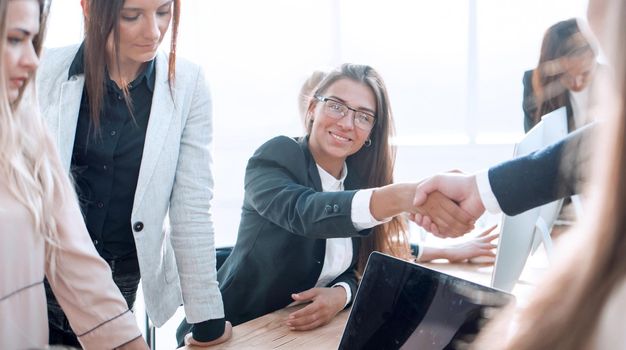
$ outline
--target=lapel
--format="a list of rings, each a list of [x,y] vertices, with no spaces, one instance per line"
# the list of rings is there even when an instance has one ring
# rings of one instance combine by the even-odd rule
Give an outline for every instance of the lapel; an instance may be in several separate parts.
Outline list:
[[[360,252],[359,251],[361,240],[363,238],[359,237],[353,237],[352,240],[353,250],[353,254],[351,264],[357,264],[359,259]]]
[[[175,107],[170,91],[167,79],[168,72],[167,59],[164,54],[159,53],[156,59],[156,71],[155,84],[152,103],[146,135],[138,180],[133,205],[133,216],[138,207],[148,187],[149,182],[154,172],[164,146],[167,134],[172,120]]]
[[[573,108],[571,104],[571,99],[572,97],[571,92],[567,91],[566,96],[566,100],[565,105],[566,109],[567,121],[568,132],[574,131],[576,127],[573,113],[574,114]]]
[[[305,156],[307,167],[307,171],[309,179],[313,185],[313,187],[315,190],[320,192],[323,191],[321,183],[321,180],[317,166],[310,151],[308,147],[308,136],[304,137],[298,139],[298,140]]]
[[[316,191],[322,191],[321,181],[317,167],[308,147],[308,137],[297,138],[297,139],[305,155],[306,159],[308,176]],[[344,183],[345,190],[356,189],[356,183],[358,182],[356,174],[352,173],[352,177],[348,161],[345,166],[348,166],[348,175]],[[358,263],[359,254],[359,250],[361,238],[359,237],[354,237],[350,240],[352,241],[353,251],[352,264]],[[325,253],[326,241],[325,239],[319,239],[316,254],[323,259]],[[320,269],[319,273],[321,270],[321,265],[319,265]]]
[[[60,97],[60,101],[57,115],[53,118],[57,119],[55,124],[57,139],[55,140],[59,150],[62,164],[66,170],[70,169],[71,158],[73,149],[79,113],[84,85],[84,74],[72,77],[61,84]]]
[[[350,166],[351,162],[351,159],[347,159],[346,164],[348,168],[348,173],[346,178],[344,182],[344,190],[353,190],[361,188],[358,186],[359,181],[359,177],[357,172],[354,168]],[[353,237],[352,239],[353,251],[352,264],[358,263],[359,255],[359,249],[362,237]]]

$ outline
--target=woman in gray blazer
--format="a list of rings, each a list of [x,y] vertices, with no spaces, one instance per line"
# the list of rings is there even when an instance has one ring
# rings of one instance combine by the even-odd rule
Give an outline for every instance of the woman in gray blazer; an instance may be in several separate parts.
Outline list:
[[[163,325],[183,302],[187,318],[196,325],[192,337],[199,341],[222,340],[229,337],[230,325],[225,322],[221,297],[216,278],[213,223],[210,215],[213,181],[211,171],[212,116],[210,95],[200,67],[175,57],[176,37],[179,20],[180,0],[82,0],[86,26],[83,45],[51,50],[44,54],[39,75],[39,95],[43,114],[59,148],[63,166],[71,172],[85,221],[95,248],[109,264],[115,281],[132,308],[140,278],[148,315],[157,326]],[[52,294],[48,288],[48,305],[52,344],[77,345],[68,323]],[[169,56],[156,50],[171,24],[172,38]],[[163,225],[167,216],[170,225]]]
[[[226,317],[236,325],[295,303],[311,303],[290,315],[287,324],[292,330],[308,330],[325,324],[352,301],[356,291],[358,274],[362,273],[369,254],[375,250],[412,260],[405,224],[397,215],[406,212],[425,212],[439,208],[455,207],[451,202],[441,202],[434,196],[421,208],[412,207],[412,201],[416,185],[405,183],[393,184],[394,149],[389,145],[394,126],[385,86],[379,74],[368,66],[347,64],[326,76],[317,87],[307,109],[307,137],[295,139],[283,136],[273,138],[260,147],[248,162],[245,179],[245,195],[237,241],[232,253],[217,273],[223,297]],[[471,225],[462,219],[468,214],[458,212],[447,215],[459,218],[458,226]],[[179,342],[190,327],[183,321],[177,333]]]

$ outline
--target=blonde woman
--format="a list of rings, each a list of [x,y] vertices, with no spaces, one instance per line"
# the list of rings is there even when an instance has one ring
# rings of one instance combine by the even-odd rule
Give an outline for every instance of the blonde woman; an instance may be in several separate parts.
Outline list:
[[[45,348],[48,341],[48,331],[43,280],[45,275],[77,334],[83,348],[101,348],[147,349],[133,316],[111,278],[110,270],[94,249],[81,217],[72,188],[61,166],[54,147],[37,115],[30,82],[37,67],[46,11],[43,0],[0,0],[0,79],[3,83],[0,92],[0,349]]]

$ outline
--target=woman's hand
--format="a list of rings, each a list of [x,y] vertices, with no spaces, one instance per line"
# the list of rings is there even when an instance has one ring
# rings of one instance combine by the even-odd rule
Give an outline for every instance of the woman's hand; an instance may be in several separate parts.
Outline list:
[[[423,221],[425,225],[430,227],[431,223],[436,225],[433,230],[436,235],[440,235],[443,231],[444,236],[453,237],[458,237],[474,229],[474,217],[461,208],[458,204],[442,194],[441,192],[436,191],[429,194],[425,202],[416,208],[416,212],[411,218],[415,223],[419,219],[424,218]]]
[[[232,337],[232,326],[230,322],[226,320],[225,325],[224,333],[218,338],[208,342],[201,342],[197,341],[192,337],[192,333],[188,333],[185,337],[185,345],[189,345],[201,347],[206,347],[216,345],[224,342],[228,340]]]
[[[378,188],[373,191],[370,201],[370,211],[373,217],[381,221],[385,219],[404,213],[409,213],[412,220],[419,224],[435,227],[434,233],[438,235],[441,231],[443,237],[458,237],[470,231],[474,228],[474,224],[475,218],[464,210],[456,203],[438,191],[431,192],[417,207],[414,203],[414,199],[418,188],[418,184],[412,183],[397,183]]]
[[[444,258],[446,258],[451,262],[463,262],[467,260],[479,257],[488,257],[492,258],[495,257],[494,249],[497,248],[497,244],[492,243],[495,239],[499,237],[499,233],[491,233],[497,226],[495,225],[483,232],[475,238],[463,243],[458,244],[445,248]]]
[[[313,288],[296,294],[292,294],[292,298],[296,301],[301,302],[311,301],[311,303],[299,310],[290,314],[287,319],[286,324],[290,329],[299,331],[310,330],[326,324],[338,313],[344,308],[347,296],[344,288],[340,286],[329,288]]]

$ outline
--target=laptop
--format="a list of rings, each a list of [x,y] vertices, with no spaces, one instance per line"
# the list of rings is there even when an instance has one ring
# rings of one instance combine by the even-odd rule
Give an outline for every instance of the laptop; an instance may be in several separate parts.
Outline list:
[[[453,349],[462,348],[472,341],[480,329],[498,310],[514,300],[513,296],[507,293],[458,278],[415,264],[374,251],[370,256],[339,345],[339,349],[418,349],[422,350],[437,349]]]

